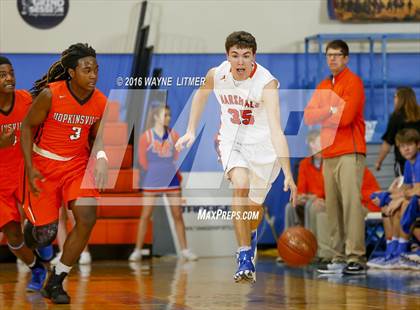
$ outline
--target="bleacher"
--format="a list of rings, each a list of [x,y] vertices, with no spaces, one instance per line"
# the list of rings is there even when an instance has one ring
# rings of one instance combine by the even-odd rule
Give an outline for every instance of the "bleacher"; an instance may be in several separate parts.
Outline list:
[[[382,190],[386,190],[390,185],[394,179],[394,167],[393,169],[394,161],[394,153],[391,151],[385,159],[382,164],[380,172],[375,170],[375,163],[377,159],[380,150],[381,144],[367,144],[367,152],[366,163],[371,172],[374,174]]]

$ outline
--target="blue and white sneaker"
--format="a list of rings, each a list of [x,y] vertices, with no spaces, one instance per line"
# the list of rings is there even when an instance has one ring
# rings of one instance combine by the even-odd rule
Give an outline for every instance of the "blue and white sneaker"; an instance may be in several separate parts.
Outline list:
[[[255,283],[256,281],[256,276],[255,263],[254,261],[252,249],[249,250],[241,251],[240,252],[237,260],[238,264],[238,268],[234,275],[234,278],[235,282],[246,282]]]
[[[379,269],[390,269],[386,267],[390,264],[387,262],[391,259],[384,257],[378,257],[368,262],[367,265],[369,267]]]
[[[36,292],[40,291],[43,286],[47,274],[47,270],[46,268],[42,266],[43,267],[36,268],[30,271],[32,272],[32,276],[31,280],[28,284],[27,287],[27,291],[30,292]]]
[[[377,257],[370,260],[366,263],[367,266],[371,268],[374,268],[383,269],[383,266],[386,260],[385,257],[381,256],[383,257]]]
[[[397,257],[392,257],[388,259],[385,260],[382,266],[382,269],[400,269],[401,267],[401,257],[399,256],[395,256]]]
[[[48,245],[48,246],[35,249],[35,251],[39,258],[44,262],[49,262],[53,259],[54,253],[53,247],[52,245]]]

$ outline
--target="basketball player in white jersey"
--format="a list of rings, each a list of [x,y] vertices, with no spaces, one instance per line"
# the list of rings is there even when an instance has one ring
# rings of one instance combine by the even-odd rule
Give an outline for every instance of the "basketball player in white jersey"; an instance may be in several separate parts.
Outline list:
[[[196,93],[193,98],[190,117],[186,134],[177,141],[176,148],[180,151],[184,146],[189,147],[194,143],[197,125],[211,91],[214,91],[221,108],[221,126],[218,137],[220,156],[226,176],[233,184],[233,194],[232,211],[242,214],[246,211],[259,211],[259,220],[234,219],[234,225],[239,247],[237,254],[238,268],[234,275],[234,280],[238,282],[247,281],[252,283],[256,281],[255,264],[257,239],[256,232],[264,211],[262,205],[273,181],[277,178],[282,167],[285,176],[284,185],[284,191],[291,190],[292,203],[296,202],[296,186],[293,180],[290,168],[288,144],[280,125],[280,114],[278,89],[279,84],[269,71],[255,62],[256,42],[254,37],[250,33],[239,31],[231,34],[227,37],[225,45],[227,56],[227,60],[217,67],[208,71],[205,82]]]

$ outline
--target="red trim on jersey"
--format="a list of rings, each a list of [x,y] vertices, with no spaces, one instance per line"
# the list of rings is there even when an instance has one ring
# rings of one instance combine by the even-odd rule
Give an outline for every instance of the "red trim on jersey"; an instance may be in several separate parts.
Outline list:
[[[258,63],[254,62],[254,67],[249,77],[250,78],[252,78],[254,75],[257,69],[257,64]]]

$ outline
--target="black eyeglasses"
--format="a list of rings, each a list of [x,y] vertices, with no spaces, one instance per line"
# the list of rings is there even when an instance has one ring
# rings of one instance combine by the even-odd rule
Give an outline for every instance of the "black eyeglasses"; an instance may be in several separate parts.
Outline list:
[[[326,54],[325,54],[327,58],[337,58],[345,55],[342,53],[328,53]]]

